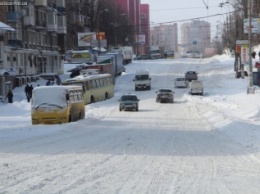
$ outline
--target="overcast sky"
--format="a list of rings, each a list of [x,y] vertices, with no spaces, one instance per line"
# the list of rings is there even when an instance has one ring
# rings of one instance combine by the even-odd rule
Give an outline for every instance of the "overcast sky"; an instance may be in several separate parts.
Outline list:
[[[150,20],[151,24],[165,23],[169,22],[178,23],[178,27],[180,30],[180,24],[184,23],[180,20],[186,20],[190,21],[189,19],[204,17],[200,19],[211,23],[212,37],[216,35],[216,29],[219,22],[216,21],[224,22],[225,15],[219,15],[214,17],[210,17],[213,15],[220,14],[224,14],[228,12],[232,11],[232,6],[228,4],[224,4],[223,8],[219,7],[220,3],[226,2],[226,0],[141,0],[141,4],[149,4],[150,8]],[[207,10],[206,5],[208,8]]]

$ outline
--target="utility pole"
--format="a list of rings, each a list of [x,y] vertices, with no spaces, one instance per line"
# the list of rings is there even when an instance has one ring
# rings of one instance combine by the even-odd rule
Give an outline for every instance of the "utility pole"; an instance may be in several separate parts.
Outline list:
[[[249,25],[248,34],[249,50],[249,85],[247,91],[248,94],[253,94],[255,93],[255,89],[253,85],[253,77],[252,68],[253,70],[252,65],[252,55],[251,57],[252,49],[252,0],[249,0]]]
[[[97,16],[97,31],[98,45],[98,49],[100,53],[101,51],[101,47],[100,32],[100,15],[104,13],[105,12],[109,12],[109,10],[107,9],[103,9],[105,10],[100,11]]]

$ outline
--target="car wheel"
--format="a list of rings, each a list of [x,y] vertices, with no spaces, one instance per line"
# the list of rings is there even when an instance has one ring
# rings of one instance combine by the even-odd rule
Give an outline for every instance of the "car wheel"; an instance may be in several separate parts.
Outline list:
[[[135,91],[139,90],[137,89],[139,88],[135,87]]]
[[[119,107],[119,111],[122,111],[122,109],[123,108]]]
[[[137,112],[139,110],[137,105],[136,110]]]

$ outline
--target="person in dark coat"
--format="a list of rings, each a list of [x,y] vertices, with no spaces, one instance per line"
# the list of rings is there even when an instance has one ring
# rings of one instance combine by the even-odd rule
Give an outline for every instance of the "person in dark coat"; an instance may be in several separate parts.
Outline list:
[[[11,90],[9,90],[5,98],[5,99],[8,98],[8,103],[13,103],[13,94]]]
[[[51,80],[49,80],[46,82],[46,86],[50,86],[51,84]]]
[[[56,83],[57,85],[61,85],[61,80],[59,76],[57,75],[55,75]]]
[[[25,86],[25,92],[28,103],[30,101],[29,94],[30,88],[28,84]]]
[[[29,102],[32,96],[33,86],[31,84],[29,87],[28,98],[28,102]]]

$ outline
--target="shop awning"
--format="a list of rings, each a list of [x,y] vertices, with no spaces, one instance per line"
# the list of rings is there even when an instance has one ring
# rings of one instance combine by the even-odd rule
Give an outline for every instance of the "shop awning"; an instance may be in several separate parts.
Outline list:
[[[0,30],[13,31],[15,31],[15,29],[6,24],[2,22],[0,22]]]

